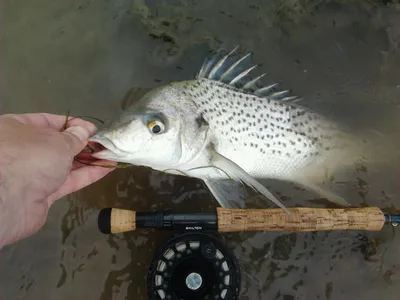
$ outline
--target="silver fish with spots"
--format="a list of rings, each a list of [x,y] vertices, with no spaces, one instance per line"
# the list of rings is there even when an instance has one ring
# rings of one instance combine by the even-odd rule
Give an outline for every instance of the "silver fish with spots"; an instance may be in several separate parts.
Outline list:
[[[150,167],[157,170],[202,179],[222,207],[245,207],[245,186],[249,187],[272,201],[287,212],[286,207],[263,185],[256,179],[274,179],[293,182],[309,188],[332,201],[344,205],[349,205],[343,199],[319,184],[325,166],[334,170],[353,163],[354,150],[358,149],[357,140],[338,125],[299,104],[299,99],[286,90],[279,91],[276,84],[264,86],[260,84],[263,75],[255,77],[249,75],[258,65],[251,65],[251,53],[240,57],[234,55],[236,49],[226,54],[217,54],[205,62],[193,80],[174,82],[152,90],[118,116],[108,127],[99,131],[91,140],[102,145],[105,149],[92,155],[97,158]]]

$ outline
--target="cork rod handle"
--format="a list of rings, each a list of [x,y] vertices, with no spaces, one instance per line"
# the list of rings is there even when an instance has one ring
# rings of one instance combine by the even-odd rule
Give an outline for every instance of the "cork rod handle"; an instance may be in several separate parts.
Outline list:
[[[366,208],[347,208],[343,209],[311,208],[289,208],[291,215],[280,209],[235,209],[217,208],[218,222],[218,232],[249,231],[279,231],[300,232],[313,231],[336,230],[356,230],[377,231],[381,230],[385,222],[385,218],[383,212],[378,208],[372,207]]]
[[[127,232],[136,230],[136,211],[114,208],[108,208],[101,210],[98,219],[98,226],[100,231],[105,234],[111,234]]]

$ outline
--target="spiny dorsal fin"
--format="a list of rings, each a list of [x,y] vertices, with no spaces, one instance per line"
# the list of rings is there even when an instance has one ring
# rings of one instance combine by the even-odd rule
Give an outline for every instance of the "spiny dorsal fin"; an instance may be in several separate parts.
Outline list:
[[[220,52],[210,58],[205,60],[196,77],[196,79],[207,79],[223,83],[229,86],[240,90],[244,92],[253,94],[258,96],[280,101],[289,101],[293,102],[301,100],[296,96],[290,96],[290,90],[285,90],[281,91],[277,89],[279,84],[275,83],[264,87],[260,82],[260,79],[266,75],[266,72],[254,78],[250,73],[261,65],[259,64],[255,65],[251,64],[252,52],[248,53],[243,56],[238,58],[233,55],[239,47],[237,46],[228,53],[224,55]]]

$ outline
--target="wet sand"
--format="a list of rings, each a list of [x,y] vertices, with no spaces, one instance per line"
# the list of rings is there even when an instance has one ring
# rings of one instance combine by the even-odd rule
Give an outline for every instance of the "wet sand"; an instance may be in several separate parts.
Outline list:
[[[359,131],[377,130],[398,152],[397,141],[400,97],[400,8],[351,1],[344,5],[334,4],[324,5],[316,0],[303,7],[291,0],[291,7],[282,7],[277,0],[267,5],[263,1],[237,2],[233,6],[230,1],[183,1],[187,6],[178,5],[180,1],[163,2],[153,1],[56,1],[41,0],[35,1],[5,1],[2,8],[1,113],[45,112],[91,116],[106,119],[140,97],[147,90],[170,81],[193,78],[209,49],[218,46],[219,41],[254,52],[254,61],[263,63],[266,82],[281,82],[283,86],[304,99],[307,105]],[[157,246],[173,233],[145,230],[111,236],[102,235],[97,228],[97,214],[102,207],[120,207],[138,210],[171,209],[175,211],[210,211],[217,205],[201,182],[187,178],[164,175],[144,168],[133,167],[115,171],[97,183],[59,201],[52,207],[45,227],[34,236],[4,248],[1,253],[0,298],[5,299],[146,299],[146,274],[148,265]],[[258,233],[224,234],[223,238],[239,259],[243,274],[241,299],[315,300],[381,299],[398,300],[400,293],[400,241],[396,230],[388,227],[380,232]],[[382,208],[399,207],[399,160],[345,174],[348,182],[334,186],[354,205],[378,206]],[[324,206],[320,202],[312,201],[317,195],[286,183],[267,182],[288,206]],[[257,206],[272,206],[269,202]]]

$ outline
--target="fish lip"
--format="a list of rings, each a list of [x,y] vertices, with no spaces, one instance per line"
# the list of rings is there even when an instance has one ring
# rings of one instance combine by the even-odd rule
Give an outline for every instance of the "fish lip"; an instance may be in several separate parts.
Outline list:
[[[113,152],[109,150],[102,150],[100,151],[93,154],[92,153],[92,157],[96,158],[97,159],[113,160],[118,160],[118,156]]]
[[[93,142],[98,144],[106,148],[92,154],[92,156],[96,158],[103,159],[103,158],[107,159],[107,154],[110,154],[116,158],[120,157],[122,155],[128,155],[129,153],[125,151],[118,149],[116,145],[110,139],[103,136],[95,135],[90,138],[89,137],[89,142]]]

